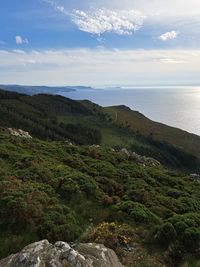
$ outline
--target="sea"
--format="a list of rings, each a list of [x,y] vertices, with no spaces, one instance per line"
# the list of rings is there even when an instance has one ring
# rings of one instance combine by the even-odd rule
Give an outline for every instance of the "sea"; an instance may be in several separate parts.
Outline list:
[[[59,94],[72,99],[79,100],[87,99],[102,106],[126,105],[132,109],[138,111],[143,114],[151,120],[159,122],[182,129],[200,136],[200,86],[190,86],[146,87],[133,87],[113,87],[90,89],[82,89],[72,92],[64,93],[59,91]]]

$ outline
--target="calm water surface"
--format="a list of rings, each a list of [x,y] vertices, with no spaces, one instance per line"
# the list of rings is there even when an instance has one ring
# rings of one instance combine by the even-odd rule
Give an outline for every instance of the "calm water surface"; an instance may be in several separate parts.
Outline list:
[[[155,89],[151,88],[139,88],[141,89],[124,88],[108,89],[110,88],[91,90],[79,90],[75,92],[63,93],[59,93],[63,95],[70,98],[79,100],[84,99],[88,99],[94,102],[103,106],[120,105],[128,105],[131,109],[139,111],[149,118],[155,121],[161,122],[171,126],[177,127],[196,134],[200,135],[200,87],[178,87],[176,88],[159,88]]]

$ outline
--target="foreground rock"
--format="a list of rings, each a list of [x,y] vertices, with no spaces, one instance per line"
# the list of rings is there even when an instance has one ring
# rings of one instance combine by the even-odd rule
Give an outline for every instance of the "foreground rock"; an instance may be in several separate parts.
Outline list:
[[[107,248],[103,245],[93,244],[79,244],[76,248],[76,250],[70,247],[67,243],[59,241],[53,245],[46,240],[45,240],[31,244],[26,247],[20,252],[12,255],[0,261],[0,267],[48,267],[110,267],[122,267],[122,266],[113,250]]]

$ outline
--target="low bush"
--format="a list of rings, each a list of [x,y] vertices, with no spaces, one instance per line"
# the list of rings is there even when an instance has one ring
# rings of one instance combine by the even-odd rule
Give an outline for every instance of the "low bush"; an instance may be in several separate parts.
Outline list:
[[[139,223],[150,224],[159,222],[159,218],[154,214],[147,208],[143,205],[137,202],[129,201],[123,201],[116,205],[115,208],[116,210],[125,212],[126,213],[130,216],[130,218],[134,220],[134,222]]]
[[[174,227],[171,223],[167,222],[165,224],[164,222],[161,226],[157,227],[156,235],[154,237],[156,242],[157,242],[162,245],[167,246],[176,239],[177,235],[176,231]]]
[[[129,226],[125,224],[120,224],[113,222],[109,223],[107,222],[103,222],[96,226],[97,227],[92,227],[86,234],[84,238],[85,242],[90,242],[101,243],[110,248],[116,250],[114,251],[119,251],[120,248],[128,248],[132,243],[135,239],[135,234],[134,229]]]

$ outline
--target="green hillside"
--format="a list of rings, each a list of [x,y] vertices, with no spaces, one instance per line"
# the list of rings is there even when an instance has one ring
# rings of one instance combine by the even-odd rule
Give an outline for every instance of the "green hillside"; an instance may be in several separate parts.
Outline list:
[[[104,243],[115,250],[127,266],[166,266],[177,266],[178,262],[188,257],[195,259],[198,255],[198,245],[200,241],[200,184],[185,176],[168,170],[162,167],[153,167],[137,163],[134,159],[128,159],[122,154],[103,147],[70,145],[63,141],[43,141],[36,139],[27,139],[4,134],[0,134],[0,253],[1,257],[5,256],[20,249],[28,243],[45,238],[53,242],[57,240],[71,241],[78,240]],[[131,247],[133,243],[137,245],[136,253],[126,254],[126,248]],[[136,261],[136,265],[129,265],[128,261],[132,262]]]
[[[59,96],[42,94],[31,96],[0,90],[0,257],[4,257],[19,250],[29,243],[46,238],[51,242],[62,240],[68,242],[89,242],[102,243],[115,250],[125,267],[177,267],[187,263],[191,266],[198,266],[200,237],[200,182],[188,176],[188,172],[198,172],[200,165],[193,141],[198,147],[199,137],[180,130],[150,121],[142,115],[124,106],[117,107],[103,108],[89,101],[76,101]],[[9,133],[8,127],[29,131],[33,138],[26,138],[14,136]],[[141,162],[132,155],[130,151],[159,160],[163,164],[153,164],[148,160]]]
[[[181,142],[183,146],[176,146],[179,145],[166,138],[163,132],[163,139],[151,134],[152,130],[150,125],[152,122],[141,115],[137,117],[135,113],[126,108],[116,108],[117,112],[112,111],[115,108],[103,108],[89,101],[76,101],[56,95],[49,95],[43,94],[31,96],[0,90],[0,126],[5,127],[19,128],[28,131],[34,137],[44,140],[62,141],[67,140],[76,144],[85,145],[99,144],[106,147],[110,147],[119,149],[125,147],[142,155],[153,157],[169,167],[191,172],[195,172],[199,170],[200,164],[196,157],[198,156],[196,152],[200,138],[180,130],[165,126],[159,127],[162,131],[163,127],[168,130],[168,134],[176,139],[174,134],[178,131],[180,137],[177,142]],[[131,122],[137,122],[138,127],[145,127],[144,120],[149,122],[144,131],[139,131],[135,126],[133,127],[123,118],[127,115]],[[186,148],[191,144],[191,149]],[[192,150],[192,143],[194,148]]]
[[[118,106],[112,107],[105,108],[105,111],[112,116],[113,120],[118,124],[133,130],[134,131],[146,136],[151,136],[154,140],[163,141],[173,145],[196,156],[200,159],[200,148],[199,150],[200,142],[200,137],[194,134],[189,133],[180,129],[168,126],[164,124],[155,122],[147,118],[139,112],[135,111],[123,106]]]

